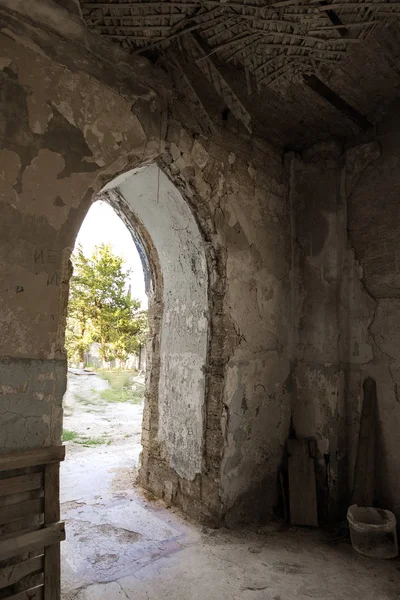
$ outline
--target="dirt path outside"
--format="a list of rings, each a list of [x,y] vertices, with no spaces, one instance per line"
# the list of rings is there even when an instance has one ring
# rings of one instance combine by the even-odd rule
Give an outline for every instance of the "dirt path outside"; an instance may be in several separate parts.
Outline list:
[[[62,465],[61,476],[61,502],[76,501],[85,498],[125,489],[132,488],[136,479],[141,447],[141,431],[143,410],[144,388],[143,377],[132,376],[133,394],[127,393],[127,388],[119,389],[115,384],[114,376],[111,377],[111,385],[107,380],[108,374],[79,374],[69,371],[67,390],[63,400],[64,408],[63,440],[67,448],[66,459]]]

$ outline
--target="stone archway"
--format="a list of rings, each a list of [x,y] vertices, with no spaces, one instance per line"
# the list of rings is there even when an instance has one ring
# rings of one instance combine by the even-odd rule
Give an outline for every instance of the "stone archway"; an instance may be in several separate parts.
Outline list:
[[[153,458],[164,464],[166,471],[172,469],[182,478],[192,482],[202,471],[204,441],[206,376],[209,326],[208,273],[204,239],[189,206],[172,182],[157,165],[153,164],[118,176],[103,188],[100,196],[108,201],[123,220],[132,234],[142,259],[149,302],[149,318],[151,334],[146,398],[144,411],[142,468],[140,479],[143,485],[152,487],[152,473],[147,467]],[[157,492],[171,502],[175,493],[168,473],[167,477],[157,483]]]
[[[84,72],[71,72],[43,54],[34,53],[19,42],[4,38],[1,47],[2,63],[6,65],[2,72],[5,118],[10,125],[2,137],[1,165],[4,176],[0,183],[4,229],[4,248],[14,248],[8,254],[8,262],[3,264],[3,279],[9,292],[1,298],[2,332],[0,343],[2,355],[9,358],[1,364],[5,382],[16,377],[28,394],[17,400],[15,393],[7,394],[13,416],[11,436],[4,442],[3,451],[59,444],[61,437],[62,415],[61,404],[66,382],[66,365],[64,347],[64,334],[70,272],[69,256],[82,221],[96,193],[119,174],[153,162],[161,157],[165,164],[173,162],[165,146],[166,126],[162,100],[149,85],[141,88],[146,104],[137,99],[134,111],[131,103],[113,89]],[[143,462],[142,482],[158,495],[168,497],[196,516],[207,513],[219,516],[219,458],[222,452],[222,437],[205,440],[208,397],[212,394],[219,405],[222,391],[222,367],[210,374],[203,351],[202,361],[196,365],[197,371],[203,370],[202,385],[203,401],[197,403],[198,420],[193,432],[189,462],[179,473],[176,469],[179,459],[171,449],[171,441],[164,430],[163,443],[156,449],[156,435],[149,435],[150,452]],[[211,256],[214,250],[210,240],[210,219],[204,204],[196,217],[202,225],[204,252],[207,256],[206,279],[218,263]],[[186,149],[194,140],[179,123],[170,133],[180,138],[176,146]],[[213,479],[205,501],[201,500],[200,481],[206,462],[208,476]],[[175,173],[174,179],[184,187],[187,180],[184,164]],[[47,72],[47,78],[38,86],[39,72]],[[192,202],[203,204],[201,197],[192,195]],[[211,302],[211,294],[204,302],[203,313]],[[203,337],[203,348],[209,345],[209,337]],[[12,113],[7,98],[13,98]],[[220,430],[221,424],[216,420],[214,427]],[[15,245],[15,231],[19,242]]]
[[[191,480],[181,476],[166,461],[153,436],[143,483],[157,495],[168,497],[192,516],[218,520],[229,511],[235,515],[270,514],[274,502],[276,475],[289,422],[290,374],[288,335],[290,316],[290,233],[286,187],[280,152],[268,144],[221,128],[212,139],[202,138],[188,102],[173,101],[173,84],[167,75],[140,57],[130,57],[113,45],[105,43],[79,25],[62,19],[55,4],[49,13],[34,13],[29,20],[1,11],[8,30],[0,34],[0,114],[7,127],[0,130],[0,202],[1,220],[0,269],[4,289],[0,297],[0,366],[5,410],[0,415],[0,430],[10,432],[0,440],[0,453],[60,444],[62,403],[66,377],[64,333],[70,271],[69,256],[78,230],[95,195],[119,174],[157,162],[179,189],[201,230],[207,262],[208,288],[208,359],[205,367],[201,472]],[[254,490],[261,490],[259,507],[253,504]]]

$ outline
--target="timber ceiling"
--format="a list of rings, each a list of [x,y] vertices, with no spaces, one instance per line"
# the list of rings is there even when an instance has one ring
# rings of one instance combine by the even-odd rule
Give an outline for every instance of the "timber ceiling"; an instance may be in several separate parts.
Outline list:
[[[400,55],[400,2],[393,0],[330,0],[172,0],[114,0],[105,2],[86,0],[81,2],[83,16],[89,28],[119,44],[129,52],[158,59],[171,69],[197,108],[203,130],[212,131],[214,117],[210,95],[218,96],[216,106],[224,108],[249,132],[265,133],[273,142],[283,138],[287,145],[295,147],[318,136],[317,130],[346,136],[366,129],[378,119],[383,107],[394,98],[400,85],[400,73],[397,60]],[[275,122],[277,118],[282,121],[279,128]],[[309,110],[319,113],[310,116]]]

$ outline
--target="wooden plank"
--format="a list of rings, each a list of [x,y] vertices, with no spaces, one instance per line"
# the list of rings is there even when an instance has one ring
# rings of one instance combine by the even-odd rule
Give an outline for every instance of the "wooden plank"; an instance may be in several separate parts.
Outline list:
[[[59,462],[65,459],[65,446],[56,446],[58,447],[39,448],[17,453],[9,453],[4,455],[0,455],[0,472],[10,470]]]
[[[376,427],[377,398],[376,385],[375,380],[369,377],[363,382],[363,403],[361,415],[359,438],[354,478],[354,483],[352,499],[352,504],[357,504],[360,506],[373,506],[374,501],[375,483],[375,449]]]
[[[18,493],[15,493],[8,495],[0,497],[0,514],[3,507],[19,503],[33,500],[38,499],[42,497],[44,492],[43,486],[42,486],[34,490],[30,490]]]
[[[314,459],[310,457],[309,445],[307,439],[288,439],[288,450],[289,458],[288,462],[289,482],[290,510],[290,522],[295,525],[314,526],[318,526],[318,522],[316,490]]]
[[[286,523],[289,522],[289,514],[287,498],[286,487],[285,479],[282,470],[280,470],[279,473],[279,478],[281,490],[282,500],[284,512],[284,518]]]
[[[43,473],[34,473],[31,474],[20,476],[3,479],[0,479],[0,497],[18,493],[23,492],[39,489],[43,486],[44,480]]]
[[[60,554],[60,544],[55,544],[45,548],[44,586],[44,600],[59,600],[61,593],[61,577]],[[59,521],[60,517],[59,488],[59,463],[45,466],[45,507],[44,514],[45,524],[48,525]]]
[[[18,582],[29,574],[41,571],[44,569],[44,555],[40,555],[29,559],[11,566],[0,569],[0,589],[13,585]]]
[[[21,520],[12,522],[6,525],[0,526],[1,533],[0,540],[9,539],[9,538],[29,533],[33,531],[37,531],[43,528],[43,524],[35,521],[42,521],[41,517],[35,518],[31,517],[27,517]]]
[[[60,469],[59,462],[55,464],[46,465],[44,475],[44,498],[45,504],[44,508],[45,520],[45,524],[57,523],[60,519],[59,487],[59,473]]]
[[[9,523],[0,527],[0,540],[4,540],[5,538],[9,539],[12,535],[15,536],[27,533],[41,529],[43,526],[43,524],[33,524],[33,522],[37,520],[31,516],[20,520]]]
[[[1,508],[0,513],[0,525],[8,523],[31,516],[38,515],[44,512],[44,499],[37,499],[6,506]]]
[[[39,548],[43,548],[49,545],[59,543],[65,539],[65,527],[64,523],[57,523],[41,529],[19,535],[14,534],[0,538],[0,560],[2,560],[23,554]]]
[[[44,586],[40,585],[25,591],[21,592],[7,597],[3,600],[43,600],[43,592]]]
[[[61,594],[61,577],[60,554],[60,543],[45,547],[44,583],[44,600],[60,600]]]

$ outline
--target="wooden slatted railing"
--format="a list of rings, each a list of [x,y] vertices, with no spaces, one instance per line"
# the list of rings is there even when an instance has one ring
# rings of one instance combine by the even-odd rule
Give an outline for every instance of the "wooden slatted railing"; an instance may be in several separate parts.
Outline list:
[[[0,598],[7,600],[60,600],[60,542],[65,539],[64,523],[60,523],[59,482],[59,465],[66,455],[64,446],[0,455],[0,530],[4,533],[0,534]]]

